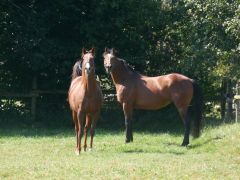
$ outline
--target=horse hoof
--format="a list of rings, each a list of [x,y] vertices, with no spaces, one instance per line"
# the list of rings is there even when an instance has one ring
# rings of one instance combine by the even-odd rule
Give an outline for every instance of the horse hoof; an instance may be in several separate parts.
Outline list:
[[[126,144],[132,142],[130,140],[126,140],[125,143]]]
[[[80,151],[78,150],[76,150],[75,153],[78,157],[80,155]]]
[[[180,145],[186,147],[189,143],[190,142],[184,142]]]

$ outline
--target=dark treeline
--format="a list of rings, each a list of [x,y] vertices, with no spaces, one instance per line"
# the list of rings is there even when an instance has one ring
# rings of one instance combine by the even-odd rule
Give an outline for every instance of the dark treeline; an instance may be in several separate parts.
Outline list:
[[[184,0],[180,1],[170,0],[150,0],[146,1],[134,0],[52,0],[48,1],[32,0],[0,0],[0,89],[15,91],[27,91],[32,88],[32,77],[37,77],[39,89],[68,89],[72,67],[75,61],[80,55],[82,46],[90,49],[93,45],[96,49],[96,58],[97,74],[101,75],[101,79],[106,79],[103,64],[102,54],[105,47],[115,47],[119,52],[119,56],[124,59],[142,73],[152,76],[174,72],[180,72],[192,78],[198,79],[204,91],[205,97],[210,98],[215,98],[220,95],[219,90],[222,78],[227,77],[236,81],[240,76],[239,66],[240,56],[240,0],[221,0],[217,1],[207,0]]]

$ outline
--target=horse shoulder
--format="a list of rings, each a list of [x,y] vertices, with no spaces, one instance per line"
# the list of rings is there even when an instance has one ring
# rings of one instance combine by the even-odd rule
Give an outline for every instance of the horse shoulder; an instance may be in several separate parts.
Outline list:
[[[116,85],[116,91],[117,101],[121,103],[123,102],[123,96],[124,98],[123,94],[125,90],[126,87],[122,85]]]
[[[117,85],[116,85],[117,101],[121,103],[122,104],[124,102],[131,102],[134,97],[134,93],[133,95],[134,89],[134,83],[128,82],[125,83],[120,85],[121,84]]]

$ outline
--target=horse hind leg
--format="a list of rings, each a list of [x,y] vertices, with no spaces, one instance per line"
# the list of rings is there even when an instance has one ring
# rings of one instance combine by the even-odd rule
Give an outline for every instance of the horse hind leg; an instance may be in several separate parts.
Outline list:
[[[87,145],[87,139],[88,131],[90,127],[91,123],[91,119],[90,115],[86,115],[86,120],[84,130],[84,137],[85,135],[84,144],[84,151],[86,151]]]
[[[183,141],[181,145],[183,146],[187,146],[189,143],[190,126],[190,121],[188,111],[188,107],[186,106],[184,107],[177,107],[177,108],[182,119],[184,123],[185,129]]]
[[[184,118],[184,122],[185,128],[184,138],[182,144],[182,146],[187,146],[189,144],[189,140],[190,128],[190,119],[188,114],[186,111],[186,114]]]
[[[91,126],[90,134],[91,136],[90,147],[89,151],[92,151],[93,144],[93,140],[95,133],[95,131],[96,123],[94,119]]]
[[[90,148],[89,150],[91,151],[93,146],[93,139],[95,134],[95,130],[98,118],[99,118],[99,112],[98,112],[94,114],[92,118],[91,126],[90,135],[91,135]]]

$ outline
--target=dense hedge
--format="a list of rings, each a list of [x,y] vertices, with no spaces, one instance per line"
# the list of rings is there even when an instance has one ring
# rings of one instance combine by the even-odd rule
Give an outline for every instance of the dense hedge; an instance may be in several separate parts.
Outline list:
[[[240,1],[228,0],[217,1],[187,0],[177,1],[161,0],[151,0],[147,1],[133,0],[59,0],[44,1],[36,0],[0,0],[0,89],[10,89],[14,91],[24,91],[30,89],[33,76],[38,77],[38,84],[40,89],[67,89],[69,84],[72,66],[75,60],[80,54],[80,49],[84,47],[89,48],[93,46],[97,49],[96,59],[97,71],[104,79],[105,75],[102,60],[102,53],[105,46],[118,48],[119,56],[125,59],[139,71],[148,75],[158,75],[173,72],[179,72],[199,80],[207,97],[214,97],[219,96],[219,88],[222,77],[229,77],[234,80],[240,77],[239,67],[240,37]]]

